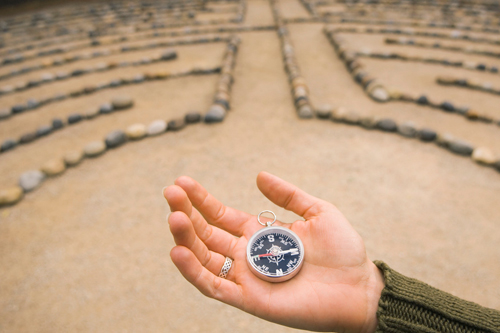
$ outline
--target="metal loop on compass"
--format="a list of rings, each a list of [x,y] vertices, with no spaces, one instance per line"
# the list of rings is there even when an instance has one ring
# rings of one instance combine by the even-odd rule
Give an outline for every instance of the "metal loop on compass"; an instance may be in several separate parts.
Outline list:
[[[275,213],[269,210],[265,210],[261,212],[260,212],[257,217],[259,223],[264,226],[270,226],[275,223],[275,222],[277,218]],[[270,213],[274,216],[274,220],[271,222],[264,223],[260,220],[260,216],[265,213]]]

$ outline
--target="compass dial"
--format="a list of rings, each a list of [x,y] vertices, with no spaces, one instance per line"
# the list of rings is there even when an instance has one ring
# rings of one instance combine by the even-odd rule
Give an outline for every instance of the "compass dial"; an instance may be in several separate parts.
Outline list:
[[[290,230],[282,227],[266,227],[255,233],[250,240],[247,246],[247,261],[250,268],[255,275],[264,280],[272,282],[280,282],[288,280],[297,274],[300,269],[303,262],[304,252],[302,243],[296,234]]]

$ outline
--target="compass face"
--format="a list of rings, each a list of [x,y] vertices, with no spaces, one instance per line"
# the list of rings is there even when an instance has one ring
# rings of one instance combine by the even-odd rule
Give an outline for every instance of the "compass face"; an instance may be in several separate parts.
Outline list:
[[[250,268],[255,275],[264,280],[274,282],[280,282],[288,280],[297,274],[300,269],[303,262],[304,252],[302,243],[296,234],[288,229],[280,227],[267,227],[255,233],[250,240],[247,247],[247,260]]]

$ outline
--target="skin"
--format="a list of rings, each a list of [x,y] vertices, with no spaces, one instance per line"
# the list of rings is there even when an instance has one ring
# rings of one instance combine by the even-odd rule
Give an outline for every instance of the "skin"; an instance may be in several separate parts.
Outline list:
[[[257,186],[264,195],[274,203],[303,217],[304,221],[299,220],[291,224],[283,224],[278,221],[273,225],[289,228],[299,236],[305,248],[305,259],[301,271],[291,280],[280,283],[266,282],[258,278],[249,270],[246,260],[246,248],[249,238],[262,227],[255,216],[223,205],[195,180],[185,176],[178,178],[173,185],[164,189],[163,193],[172,211],[168,220],[176,245],[171,251],[171,259],[184,277],[205,295],[223,302],[266,320],[291,327],[316,331],[357,332],[374,332],[377,325],[376,311],[384,283],[382,274],[374,264],[368,259],[363,241],[340,211],[332,204],[312,196],[293,185],[269,173],[261,172],[257,178]],[[226,256],[234,260],[226,279],[218,277]]]

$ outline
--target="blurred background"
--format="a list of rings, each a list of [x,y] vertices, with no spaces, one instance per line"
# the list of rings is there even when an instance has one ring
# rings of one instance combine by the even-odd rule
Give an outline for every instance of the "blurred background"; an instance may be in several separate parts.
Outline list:
[[[295,331],[257,318],[203,296],[180,275],[168,256],[174,244],[166,219],[170,210],[160,191],[182,174],[195,178],[226,205],[255,214],[269,208],[285,223],[300,218],[270,203],[255,187],[257,173],[266,170],[339,207],[364,239],[370,259],[386,261],[395,270],[483,306],[500,309],[500,207],[500,112],[498,108],[500,85],[500,35],[498,1],[480,0],[446,1],[238,0],[144,1],[0,1],[0,332],[134,331],[203,332],[290,332]]]

